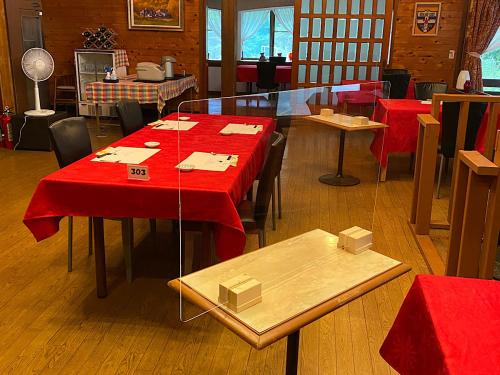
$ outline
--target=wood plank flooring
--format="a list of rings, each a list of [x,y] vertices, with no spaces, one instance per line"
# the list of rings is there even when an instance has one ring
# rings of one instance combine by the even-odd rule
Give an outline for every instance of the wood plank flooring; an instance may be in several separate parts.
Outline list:
[[[136,278],[131,285],[125,281],[119,222],[105,222],[109,294],[108,299],[96,299],[93,257],[88,257],[86,219],[75,217],[73,273],[66,273],[67,222],[63,220],[58,234],[40,243],[36,242],[22,222],[22,217],[39,179],[58,168],[53,153],[0,150],[2,206],[0,221],[0,373],[123,374],[284,374],[286,341],[282,340],[261,351],[256,351],[206,315],[186,323],[179,322],[179,298],[165,283],[178,274],[178,246],[167,222],[160,222],[156,239],[148,235],[148,221],[136,220]],[[273,243],[318,227],[334,233],[353,225],[369,228],[373,225],[375,250],[412,265],[411,272],[370,293],[303,329],[301,337],[299,366],[300,374],[395,374],[377,353],[416,274],[429,272],[407,226],[412,187],[407,158],[391,159],[388,181],[379,185],[374,215],[377,166],[369,152],[370,133],[349,134],[346,141],[345,172],[361,178],[361,185],[345,188],[327,186],[317,182],[320,175],[336,171],[338,132],[327,127],[297,122],[290,130],[282,177],[284,212],[276,231],[272,231],[269,219],[268,242]],[[118,129],[112,128],[106,138],[93,138],[94,147],[102,146],[118,138]],[[257,239],[251,236],[246,251],[257,248]],[[187,305],[187,315],[192,316],[201,312]]]

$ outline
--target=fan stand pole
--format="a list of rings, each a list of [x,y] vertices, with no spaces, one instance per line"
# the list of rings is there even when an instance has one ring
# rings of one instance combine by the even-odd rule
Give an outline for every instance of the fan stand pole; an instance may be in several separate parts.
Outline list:
[[[35,105],[35,109],[36,111],[40,111],[41,109],[39,93],[38,81],[35,80],[34,83],[34,87]]]

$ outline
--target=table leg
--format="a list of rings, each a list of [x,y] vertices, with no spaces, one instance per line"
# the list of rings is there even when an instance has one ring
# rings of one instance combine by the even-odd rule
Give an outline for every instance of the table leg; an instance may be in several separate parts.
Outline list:
[[[287,341],[286,364],[286,375],[296,375],[298,368],[298,355],[299,351],[300,333],[300,329],[287,336]]]
[[[339,150],[337,171],[336,175],[332,174],[328,174],[320,177],[319,179],[322,183],[335,186],[352,186],[356,185],[360,183],[359,179],[353,176],[343,175],[343,164],[345,143],[346,130],[340,130]]]
[[[98,298],[105,298],[107,295],[106,268],[105,261],[104,227],[103,222],[103,217],[93,217],[94,237],[94,251],[96,274],[96,286],[97,294]]]
[[[95,114],[97,129],[98,129],[97,133],[97,137],[106,137],[106,136],[103,130],[104,130],[102,125],[101,125],[99,113],[99,103],[95,103]]]

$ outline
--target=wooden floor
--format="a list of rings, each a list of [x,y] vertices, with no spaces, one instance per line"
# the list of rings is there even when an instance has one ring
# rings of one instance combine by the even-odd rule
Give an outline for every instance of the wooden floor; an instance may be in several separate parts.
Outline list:
[[[109,297],[101,300],[96,298],[93,257],[88,257],[86,222],[85,218],[75,218],[74,269],[71,274],[66,271],[66,220],[62,220],[60,233],[38,244],[22,222],[24,212],[39,179],[58,168],[54,155],[46,152],[10,151],[0,149],[2,199],[0,271],[0,373],[69,373],[260,374],[284,374],[286,342],[282,340],[262,351],[255,350],[206,315],[187,323],[179,322],[179,298],[165,283],[177,275],[178,245],[170,234],[168,222],[160,222],[158,238],[149,237],[147,221],[136,220],[136,259],[137,277],[131,285],[126,282],[122,256],[119,222],[106,222],[106,237]],[[373,227],[375,250],[412,265],[413,271],[345,306],[302,330],[299,365],[301,374],[395,374],[377,353],[416,274],[429,272],[407,225],[412,187],[407,158],[392,158],[387,181],[379,186],[374,214],[377,168],[368,148],[371,138],[369,132],[347,135],[345,172],[360,177],[362,181],[357,187],[341,188],[328,186],[318,183],[318,176],[335,170],[339,134],[326,126],[299,123],[291,128],[282,176],[284,216],[276,231],[268,230],[268,242],[272,243],[319,227],[334,233],[353,225]],[[107,138],[93,138],[95,148],[120,137],[114,127]],[[248,241],[247,252],[256,248],[256,237]],[[188,308],[188,315],[198,313],[192,308]]]

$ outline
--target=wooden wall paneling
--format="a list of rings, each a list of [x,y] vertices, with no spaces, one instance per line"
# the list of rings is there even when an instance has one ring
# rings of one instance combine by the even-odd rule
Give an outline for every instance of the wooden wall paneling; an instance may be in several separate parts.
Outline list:
[[[450,0],[442,2],[440,23],[438,35],[434,37],[422,37],[412,36],[412,30],[415,2],[414,0],[398,0],[397,11],[395,15],[395,27],[393,31],[393,44],[391,66],[396,67],[403,67],[409,69],[413,77],[420,81],[446,81],[450,86],[454,86],[456,66],[460,64],[460,58],[457,53],[454,59],[448,59],[449,50],[459,51],[465,30],[461,26],[467,13],[465,4],[469,0]]]
[[[86,28],[91,28],[103,25],[113,28],[118,33],[117,40],[120,48],[126,49],[130,61],[129,73],[135,73],[135,67],[138,62],[149,61],[160,63],[161,56],[168,55],[176,58],[175,70],[179,73],[184,70],[188,73],[194,73],[199,79],[201,70],[200,57],[200,0],[184,0],[184,31],[176,32],[167,31],[133,30],[128,30],[127,1],[112,1],[90,0],[83,1],[59,0],[57,1],[44,1],[43,7],[44,11],[43,26],[46,49],[53,55],[55,62],[55,74],[74,73],[74,49],[82,47],[82,40],[81,32]]]
[[[14,88],[12,78],[12,72],[10,58],[10,52],[8,35],[7,30],[7,23],[4,0],[0,0],[0,51],[2,51],[0,58],[0,89],[3,106],[8,106],[15,111],[15,101]]]

